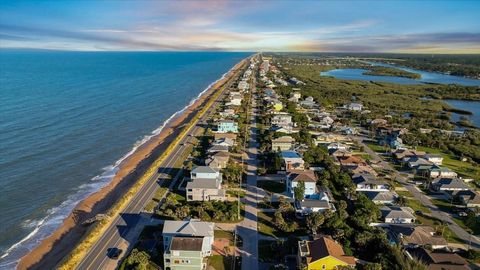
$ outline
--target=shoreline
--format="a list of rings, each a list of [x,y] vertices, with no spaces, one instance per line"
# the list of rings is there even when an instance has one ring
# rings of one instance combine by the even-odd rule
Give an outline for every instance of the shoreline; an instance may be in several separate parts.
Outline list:
[[[41,240],[39,244],[20,259],[16,265],[17,269],[49,269],[55,267],[76,245],[86,235],[93,224],[87,226],[81,225],[84,221],[99,214],[107,212],[114,203],[133,186],[136,181],[164,151],[195,115],[198,110],[205,104],[215,91],[231,78],[235,71],[246,62],[243,58],[220,78],[209,85],[183,108],[175,113],[149,135],[145,136],[139,145],[134,146],[134,148],[115,163],[116,173],[108,183],[79,202],[75,206],[69,215],[65,217],[61,225],[48,236]]]

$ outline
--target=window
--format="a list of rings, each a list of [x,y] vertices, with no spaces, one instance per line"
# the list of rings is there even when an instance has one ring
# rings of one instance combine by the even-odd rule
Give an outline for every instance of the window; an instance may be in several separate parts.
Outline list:
[[[322,269],[326,269],[326,265],[322,265]]]
[[[166,264],[167,263],[170,263],[170,259],[165,259]]]

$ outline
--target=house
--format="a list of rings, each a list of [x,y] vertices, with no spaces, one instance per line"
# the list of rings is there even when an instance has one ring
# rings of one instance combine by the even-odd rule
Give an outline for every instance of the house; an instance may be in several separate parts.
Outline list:
[[[212,134],[214,135],[214,140],[218,140],[226,138],[232,139],[235,143],[237,136],[237,134],[231,133],[216,133]]]
[[[278,113],[274,115],[273,116],[271,120],[271,124],[275,126],[280,127],[289,128],[293,126],[292,121],[292,116],[287,113]]]
[[[416,157],[421,157],[425,155],[425,152],[418,151],[414,150],[404,149],[394,149],[396,150],[392,151],[392,154],[397,161],[401,162],[405,162],[405,159],[407,158],[418,156]]]
[[[225,198],[225,190],[223,190],[221,185],[222,181],[222,174],[218,170],[208,166],[198,166],[191,171],[191,181],[188,182],[186,186],[186,193],[187,201],[203,201],[218,200],[223,201]]]
[[[460,200],[461,204],[468,208],[473,208],[480,207],[480,194],[476,191],[469,190],[467,191],[460,191],[455,194],[455,196]]]
[[[428,161],[436,165],[442,165],[443,160],[443,156],[439,154],[427,154],[423,157]]]
[[[356,186],[356,191],[389,191],[390,187],[390,185],[383,181],[377,179],[374,175],[368,174],[357,174],[352,176],[352,180]]]
[[[230,101],[225,104],[225,105],[230,106],[240,106],[242,101],[242,96],[238,94],[236,95],[234,95],[230,97]]]
[[[432,178],[439,178],[437,177],[446,178],[453,178],[457,177],[457,173],[446,167],[442,167],[435,165],[428,170],[428,176]]]
[[[212,145],[211,147],[207,149],[207,153],[226,152],[229,152],[229,147],[224,145]]]
[[[370,125],[379,126],[383,126],[387,124],[387,120],[379,118],[377,119],[375,119],[370,122]]]
[[[366,195],[370,200],[376,204],[383,205],[394,205],[398,197],[398,196],[395,192],[387,191],[362,191],[362,193]]]
[[[415,212],[409,207],[404,207],[388,206],[384,206],[380,208],[381,213],[385,223],[394,223],[398,224],[399,223],[401,224],[414,223],[416,218],[413,214]]]
[[[275,111],[281,111],[283,109],[283,105],[281,101],[276,100],[272,102],[272,106]]]
[[[347,141],[346,140],[348,139],[343,135],[341,135],[333,133],[324,133],[322,132],[315,136],[314,137],[314,142],[317,146],[321,144],[329,144],[335,142]]]
[[[233,133],[237,133],[238,131],[238,127],[237,123],[231,120],[222,120],[217,123],[217,132],[220,133],[229,133],[229,132]]]
[[[329,189],[324,187],[317,187],[317,192],[311,195],[306,195],[303,200],[296,200],[294,204],[295,205],[296,213],[302,216],[305,216],[315,212],[323,212],[327,210],[335,211],[335,206],[331,203],[332,197],[331,193]]]
[[[457,254],[441,250],[435,250],[431,251],[425,248],[416,248],[412,249],[407,249],[408,254],[412,257],[416,258],[423,263],[427,265],[427,270],[471,270],[468,262],[463,258]]]
[[[337,150],[333,149],[330,151],[329,152],[332,157],[352,156],[351,155],[353,154],[349,151],[347,150]]]
[[[302,95],[298,92],[292,92],[289,99],[288,100],[296,103],[300,100],[301,96]]]
[[[316,185],[317,179],[314,171],[308,170],[292,170],[287,173],[286,178],[286,186],[287,194],[293,198],[294,196],[294,189],[298,184],[300,182],[304,182],[305,186],[305,197],[312,195],[316,193]],[[301,200],[305,198],[296,198],[294,199]]]
[[[334,142],[332,143],[331,143],[327,145],[327,150],[328,148],[329,152],[332,150],[347,150],[350,148],[346,145],[338,142]]]
[[[464,182],[456,178],[438,178],[434,180],[433,180],[431,184],[431,188],[435,191],[458,191],[465,190],[465,191],[470,189]]]
[[[313,97],[309,96],[310,97],[305,98],[305,100],[299,102],[299,105],[305,108],[312,108],[316,106],[316,104]]]
[[[272,140],[272,151],[279,151],[277,150],[283,151],[290,150],[292,149],[295,142],[295,139],[290,136],[283,136]]]
[[[346,108],[351,111],[361,111],[363,109],[363,105],[360,103],[351,103],[347,105]]]
[[[424,225],[402,224],[391,224],[387,229],[387,233],[389,240],[393,243],[398,244],[406,248],[413,248],[430,246],[433,249],[441,249],[447,247],[448,243],[442,236],[437,234],[435,230],[432,227]]]
[[[357,156],[353,156],[344,156],[338,157],[338,160],[340,164],[343,168],[351,168],[361,164],[362,165],[367,165],[363,159],[363,158]]]
[[[233,109],[226,109],[218,114],[223,117],[228,117],[235,116],[235,110]]]
[[[356,174],[370,174],[376,176],[379,174],[370,166],[365,164],[359,164],[354,166],[348,167],[348,168],[351,174],[355,175]]]
[[[304,164],[305,163],[303,159],[300,154],[295,151],[280,151],[280,156],[282,160],[282,169],[287,170],[285,171],[296,170],[303,170],[305,169]]]
[[[416,169],[420,166],[423,165],[432,165],[432,163],[423,158],[416,156],[411,156],[413,157],[404,158],[404,162],[406,162],[408,167],[411,169]]]
[[[214,241],[214,223],[208,222],[203,222],[195,220],[183,221],[176,221],[166,220],[162,231],[164,252],[164,268],[174,270],[179,269],[205,269],[206,265],[206,258],[212,254],[212,245]]]
[[[249,85],[247,81],[245,80],[243,80],[239,82],[237,88],[242,91],[245,91],[249,89]]]
[[[303,240],[298,243],[298,261],[300,265],[300,269],[304,269],[302,266],[306,266],[305,269],[314,270],[334,270],[341,266],[350,266],[354,267],[356,263],[354,257],[345,255],[342,246],[329,237],[324,236],[312,241]]]
[[[213,141],[212,144],[213,145],[225,146],[230,147],[234,146],[235,142],[233,139],[229,138],[221,138]]]
[[[230,155],[228,152],[216,152],[216,153],[212,155],[205,160],[205,164],[210,167],[218,170],[222,169],[226,167],[228,163]]]

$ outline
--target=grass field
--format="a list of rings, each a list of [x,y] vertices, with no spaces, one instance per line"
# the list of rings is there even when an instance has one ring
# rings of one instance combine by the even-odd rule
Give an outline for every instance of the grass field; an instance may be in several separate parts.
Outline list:
[[[277,230],[273,222],[274,213],[258,212],[257,217],[258,215],[258,230],[260,233],[274,237],[287,237],[292,235],[296,236],[300,236],[307,235],[307,230],[305,224],[297,220],[295,222],[297,226],[296,230],[292,232],[285,232]]]
[[[267,180],[257,181],[257,187],[264,189],[266,191],[268,191],[274,193],[282,193],[284,192],[286,188],[284,183],[282,183],[274,181]]]
[[[216,270],[229,270],[233,269],[238,270],[236,269],[241,269],[241,258],[236,258],[232,256],[228,256],[214,255],[208,258],[208,267],[212,267]]]

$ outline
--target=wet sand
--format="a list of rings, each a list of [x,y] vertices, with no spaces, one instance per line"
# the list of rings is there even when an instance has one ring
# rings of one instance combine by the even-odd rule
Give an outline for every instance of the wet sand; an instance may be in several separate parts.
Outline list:
[[[196,114],[205,104],[210,96],[235,75],[245,62],[243,59],[223,78],[210,87],[195,103],[190,106],[180,115],[168,123],[161,132],[142,145],[131,155],[119,165],[119,170],[110,183],[84,200],[78,203],[70,215],[64,220],[62,225],[48,237],[43,240],[38,246],[20,260],[17,269],[53,269],[76,245],[85,235],[91,225],[89,226],[82,225],[83,222],[90,218],[102,213],[106,213],[114,203],[126,193],[135,182],[168,147],[173,140],[180,134],[184,126],[188,124]]]

